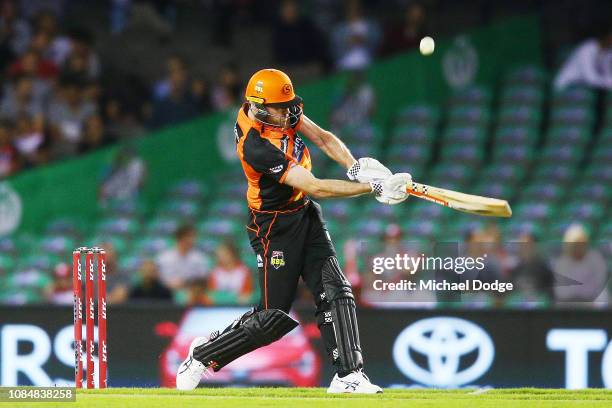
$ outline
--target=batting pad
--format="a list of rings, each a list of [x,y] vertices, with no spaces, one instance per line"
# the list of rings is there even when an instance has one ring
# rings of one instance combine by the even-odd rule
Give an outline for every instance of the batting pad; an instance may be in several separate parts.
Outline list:
[[[350,284],[342,272],[337,261],[336,257],[329,257],[323,267],[322,272],[322,280],[327,299],[330,304],[333,318],[333,324],[340,362],[341,369],[346,372],[350,372],[362,367],[363,363],[356,314],[356,305]]]
[[[244,315],[219,335],[213,335],[209,341],[193,349],[193,357],[216,372],[237,358],[258,348],[269,344],[279,339],[298,326],[298,322],[282,311],[277,309],[265,309],[257,312],[251,311]]]

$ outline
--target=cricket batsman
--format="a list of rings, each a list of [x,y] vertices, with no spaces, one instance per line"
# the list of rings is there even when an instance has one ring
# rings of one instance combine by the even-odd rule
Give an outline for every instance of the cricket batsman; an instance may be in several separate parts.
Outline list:
[[[245,94],[246,101],[239,110],[235,127],[236,149],[248,183],[247,197],[249,212],[248,235],[257,259],[261,300],[258,306],[243,315],[221,332],[213,332],[210,338],[196,338],[192,343],[186,360],[179,366],[175,383],[178,389],[189,390],[196,388],[204,374],[217,371],[239,357],[279,339],[299,324],[288,315],[295,296],[299,278],[303,279],[313,296],[316,306],[316,319],[328,354],[336,370],[327,393],[380,393],[383,389],[371,383],[365,374],[356,315],[356,304],[352,289],[341,269],[319,205],[312,198],[354,197],[371,193],[381,203],[398,204],[407,198],[406,187],[412,181],[409,173],[394,174],[374,158],[355,159],[343,142],[330,132],[321,128],[304,114],[302,99],[296,95],[290,77],[277,69],[262,69],[249,79]],[[304,136],[345,169],[349,180],[319,179],[313,175],[309,150],[300,136]]]

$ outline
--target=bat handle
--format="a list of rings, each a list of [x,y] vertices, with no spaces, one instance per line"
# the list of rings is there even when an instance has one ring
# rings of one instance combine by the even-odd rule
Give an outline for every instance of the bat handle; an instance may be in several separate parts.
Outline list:
[[[420,193],[426,193],[426,186],[420,183],[415,182],[413,181],[407,185],[407,193],[415,192]]]

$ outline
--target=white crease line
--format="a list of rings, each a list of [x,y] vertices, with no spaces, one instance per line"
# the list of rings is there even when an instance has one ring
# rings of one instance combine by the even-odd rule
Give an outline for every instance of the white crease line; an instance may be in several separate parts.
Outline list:
[[[491,388],[480,388],[468,394],[471,395],[480,395],[485,393],[493,389]]]

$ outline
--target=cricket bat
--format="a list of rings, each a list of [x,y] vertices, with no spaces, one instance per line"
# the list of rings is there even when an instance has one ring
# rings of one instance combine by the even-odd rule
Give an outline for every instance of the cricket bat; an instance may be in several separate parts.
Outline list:
[[[497,199],[468,194],[431,186],[414,182],[407,187],[407,193],[414,196],[431,201],[437,204],[445,206],[456,210],[483,216],[502,217],[509,217],[513,214],[511,208],[506,200]]]

